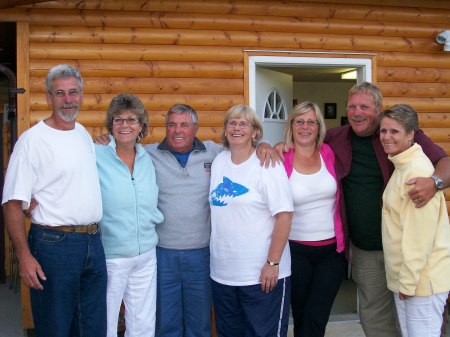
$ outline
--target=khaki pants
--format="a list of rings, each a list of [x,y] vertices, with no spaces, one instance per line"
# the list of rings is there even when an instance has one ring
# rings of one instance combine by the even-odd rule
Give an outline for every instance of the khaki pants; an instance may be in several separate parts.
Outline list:
[[[370,251],[362,250],[352,245],[351,247],[352,279],[356,282],[359,299],[359,312],[360,318],[366,337],[402,337],[398,323],[393,294],[387,287],[386,275],[384,261],[383,251]]]

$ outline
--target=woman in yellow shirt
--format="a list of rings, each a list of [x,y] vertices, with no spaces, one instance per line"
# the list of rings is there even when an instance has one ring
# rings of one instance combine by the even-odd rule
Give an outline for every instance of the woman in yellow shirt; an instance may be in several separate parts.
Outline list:
[[[380,139],[384,149],[395,168],[383,194],[382,233],[388,287],[394,294],[397,312],[403,337],[439,337],[442,320],[442,314],[450,287],[450,227],[444,194],[440,190],[424,207],[416,208],[415,202],[408,197],[408,190],[412,187],[405,182],[416,176],[431,176],[435,169],[419,145],[413,142],[415,132],[418,128],[418,119],[416,111],[411,106],[400,104],[387,109],[381,116]]]

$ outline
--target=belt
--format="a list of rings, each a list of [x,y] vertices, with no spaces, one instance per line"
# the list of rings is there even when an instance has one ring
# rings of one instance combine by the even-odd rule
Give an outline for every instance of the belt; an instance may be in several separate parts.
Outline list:
[[[31,224],[35,226],[44,229],[55,231],[64,232],[76,233],[85,234],[90,234],[92,235],[97,233],[99,228],[99,227],[98,223],[92,223],[88,225],[70,225],[54,226],[44,225],[33,223]]]

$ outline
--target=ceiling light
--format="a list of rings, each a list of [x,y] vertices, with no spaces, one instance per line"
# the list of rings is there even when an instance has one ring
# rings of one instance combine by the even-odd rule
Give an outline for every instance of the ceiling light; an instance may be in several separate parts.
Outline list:
[[[356,80],[357,78],[357,71],[355,70],[352,71],[344,73],[341,74],[341,79],[344,80]]]

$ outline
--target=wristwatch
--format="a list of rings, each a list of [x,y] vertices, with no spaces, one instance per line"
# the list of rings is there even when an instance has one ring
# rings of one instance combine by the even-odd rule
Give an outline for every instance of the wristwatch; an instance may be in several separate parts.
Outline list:
[[[271,266],[275,266],[279,265],[279,262],[278,262],[267,260],[267,264],[269,264]]]
[[[438,177],[434,175],[430,177],[434,180],[436,188],[438,189],[436,190],[442,191],[444,188],[444,184],[442,180]]]

